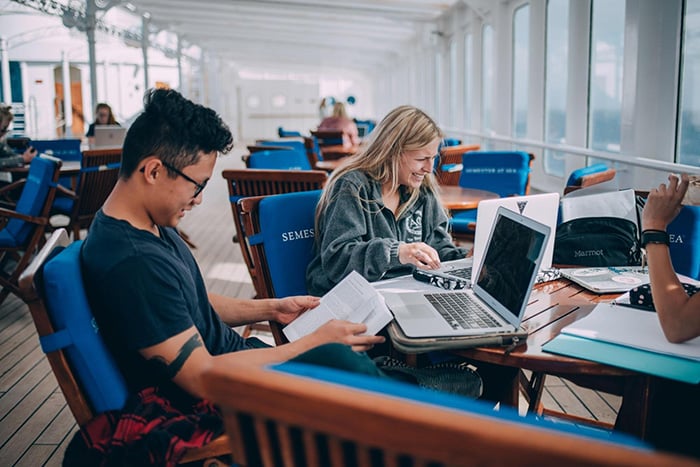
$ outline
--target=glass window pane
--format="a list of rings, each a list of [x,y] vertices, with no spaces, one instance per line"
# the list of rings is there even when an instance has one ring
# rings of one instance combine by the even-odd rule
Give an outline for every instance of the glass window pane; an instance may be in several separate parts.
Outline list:
[[[569,0],[549,0],[547,4],[545,92],[545,142],[561,144],[566,144],[566,112],[568,69],[568,32]],[[565,154],[560,152],[546,149],[544,153],[544,169],[547,174],[564,177],[565,173]]]
[[[472,45],[472,35],[468,33],[465,37],[464,52],[464,84],[464,124],[466,128],[471,128],[472,121],[471,120],[471,112],[473,100],[471,85],[471,73],[474,68],[473,64]]]
[[[448,124],[452,126],[456,126],[457,121],[457,103],[455,99],[457,95],[457,44],[454,40],[450,42],[449,51],[449,84],[450,92],[448,97],[449,101],[449,107]]]
[[[492,104],[493,76],[493,27],[487,24],[483,29],[482,36],[482,131],[489,131],[493,128],[491,122]]]
[[[700,166],[700,34],[700,0],[687,0],[685,13],[681,81],[680,119],[678,133],[678,162],[689,165]]]
[[[625,0],[594,0],[592,14],[591,60],[589,126],[588,131],[588,147],[595,150],[614,152],[620,152],[620,141],[622,88],[624,43]]]
[[[525,5],[517,9],[514,15],[513,24],[513,78],[512,133],[514,137],[520,137],[525,138],[527,134],[528,87],[529,53],[529,5]]]

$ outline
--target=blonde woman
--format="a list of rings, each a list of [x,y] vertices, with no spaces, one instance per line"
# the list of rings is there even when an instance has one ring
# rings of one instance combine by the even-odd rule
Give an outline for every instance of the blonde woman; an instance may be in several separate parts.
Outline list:
[[[371,282],[410,273],[414,268],[438,269],[442,261],[466,257],[466,250],[455,246],[448,231],[448,218],[440,202],[432,170],[443,134],[435,122],[420,109],[410,106],[401,106],[391,111],[376,128],[367,147],[334,172],[323,192],[316,213],[316,236],[315,255],[308,267],[306,277],[309,293],[322,296],[354,269]]]

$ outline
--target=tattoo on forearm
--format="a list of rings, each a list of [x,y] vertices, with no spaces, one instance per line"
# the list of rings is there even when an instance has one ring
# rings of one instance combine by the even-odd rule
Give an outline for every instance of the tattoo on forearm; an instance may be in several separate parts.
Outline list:
[[[175,377],[191,354],[197,347],[201,347],[202,343],[198,334],[194,334],[183,344],[174,360],[168,364],[165,358],[158,356],[153,356],[150,360],[157,367],[170,379]]]

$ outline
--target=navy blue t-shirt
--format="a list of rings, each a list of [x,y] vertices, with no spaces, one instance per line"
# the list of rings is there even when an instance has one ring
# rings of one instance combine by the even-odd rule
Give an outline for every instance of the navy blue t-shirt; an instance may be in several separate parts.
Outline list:
[[[126,379],[130,390],[137,391],[145,387],[168,384],[154,366],[139,354],[137,350],[158,344],[194,325],[199,331],[210,354],[216,355],[247,348],[244,339],[221,320],[209,302],[204,282],[194,257],[173,228],[160,228],[160,238],[146,231],[134,228],[128,222],[107,216],[100,210],[92,223],[82,251],[83,271],[88,298],[100,330]]]

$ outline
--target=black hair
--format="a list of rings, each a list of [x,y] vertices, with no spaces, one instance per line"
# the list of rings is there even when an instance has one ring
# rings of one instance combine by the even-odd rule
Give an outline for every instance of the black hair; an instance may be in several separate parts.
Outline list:
[[[155,156],[178,169],[197,163],[201,154],[214,152],[227,153],[233,148],[233,138],[229,128],[214,110],[192,102],[176,91],[163,89],[150,89],[144,97],[144,109],[130,127],[124,139],[120,176],[125,179],[130,177],[142,160],[150,156]]]

